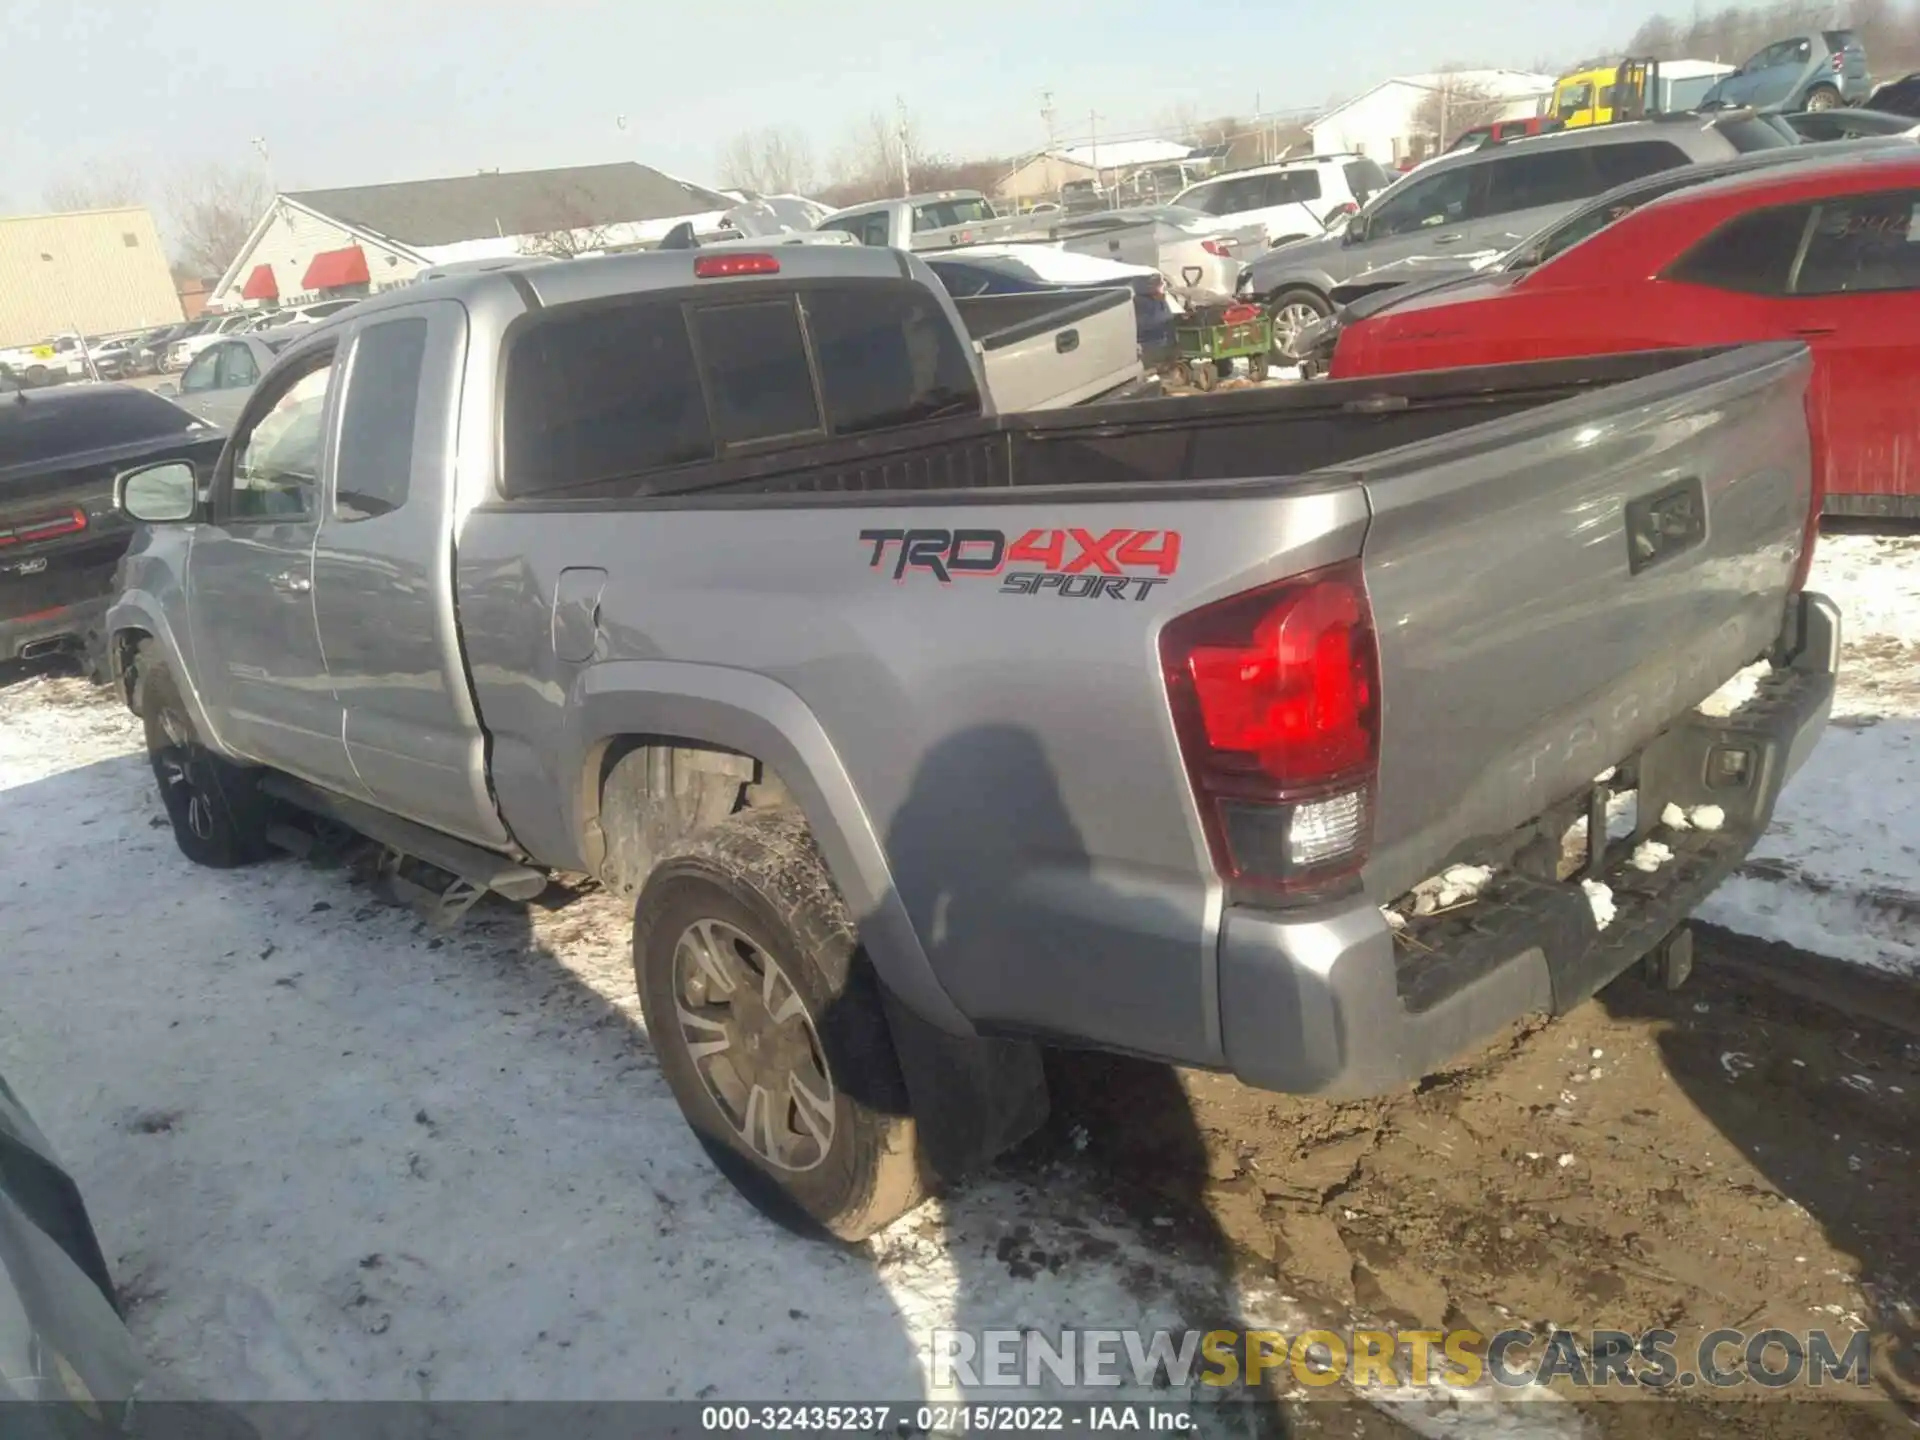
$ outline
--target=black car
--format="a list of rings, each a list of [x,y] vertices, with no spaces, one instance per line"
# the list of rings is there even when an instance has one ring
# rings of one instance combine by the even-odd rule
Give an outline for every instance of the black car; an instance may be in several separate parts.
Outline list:
[[[171,346],[179,340],[200,332],[217,317],[209,317],[158,328],[141,337],[128,347],[124,364],[124,373],[131,375],[157,373]]]
[[[1863,104],[1865,109],[1913,118],[1920,121],[1920,72],[1915,72],[1877,87]]]
[[[1033,268],[1012,255],[933,254],[922,257],[954,299],[981,295],[1023,293],[1089,288],[1044,279]],[[1164,279],[1157,274],[1131,277],[1138,335],[1143,357],[1150,365],[1172,352],[1174,316],[1166,298]]]
[[[0,662],[63,652],[82,652],[96,675],[106,672],[99,631],[113,588],[115,571],[133,536],[133,526],[115,512],[111,499],[115,475],[137,464],[180,458],[210,472],[224,438],[216,429],[162,397],[128,386],[102,384],[0,394]]]

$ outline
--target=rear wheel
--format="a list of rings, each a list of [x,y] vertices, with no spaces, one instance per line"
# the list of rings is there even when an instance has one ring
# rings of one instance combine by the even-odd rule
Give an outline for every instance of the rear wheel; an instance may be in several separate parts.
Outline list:
[[[1275,348],[1284,356],[1297,359],[1296,346],[1301,332],[1309,325],[1331,314],[1331,304],[1315,290],[1296,288],[1282,291],[1271,299],[1270,308],[1273,319]]]
[[[150,640],[141,645],[136,670],[136,706],[143,722],[150,761],[178,847],[191,861],[214,868],[232,868],[267,858],[272,848],[266,838],[272,808],[257,787],[257,775],[214,754],[199,741],[175,680]]]
[[[1807,111],[1822,111],[1835,108],[1840,104],[1840,96],[1834,87],[1823,84],[1814,87],[1807,95],[1804,103]]]
[[[917,1205],[925,1193],[916,1132],[877,981],[801,816],[783,809],[741,812],[697,839],[691,852],[656,869],[638,898],[634,930],[634,965],[647,1029],[664,1075],[693,1131],[716,1164],[751,1202],[784,1225],[822,1230],[844,1241],[862,1240]]]

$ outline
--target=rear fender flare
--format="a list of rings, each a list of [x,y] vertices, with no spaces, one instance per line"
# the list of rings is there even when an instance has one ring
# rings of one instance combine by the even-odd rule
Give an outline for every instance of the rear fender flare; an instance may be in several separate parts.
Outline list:
[[[818,719],[797,694],[772,679],[728,667],[665,661],[614,661],[591,665],[579,677],[567,712],[569,765],[563,772],[581,777],[570,822],[584,854],[586,827],[598,806],[598,761],[609,743],[628,736],[668,736],[682,743],[714,746],[754,757],[776,772],[800,807],[881,978],[896,997],[925,1020],[954,1035],[971,1037],[975,1032],[937,980],[895,886],[880,840],[838,753]]]

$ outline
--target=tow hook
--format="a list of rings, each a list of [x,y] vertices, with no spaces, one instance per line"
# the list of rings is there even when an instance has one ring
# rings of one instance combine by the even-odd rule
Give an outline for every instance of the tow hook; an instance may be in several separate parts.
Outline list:
[[[1678,990],[1691,975],[1694,955],[1694,936],[1690,924],[1681,924],[1644,957],[1643,973],[1649,984],[1668,991]]]

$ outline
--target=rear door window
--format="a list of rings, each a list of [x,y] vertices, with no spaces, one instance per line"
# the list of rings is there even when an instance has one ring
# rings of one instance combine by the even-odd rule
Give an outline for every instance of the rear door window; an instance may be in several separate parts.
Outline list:
[[[337,459],[335,509],[341,519],[354,522],[400,509],[408,497],[429,322],[417,316],[372,325],[362,331],[356,341],[344,403]]]
[[[550,311],[513,342],[506,367],[503,468],[507,494],[525,496],[628,478],[713,457],[715,446],[685,321],[678,301],[648,301]]]
[[[708,381],[713,435],[724,445],[748,444],[819,431],[820,425],[811,373],[792,297],[785,295],[772,300],[698,308],[691,313],[701,368]]]
[[[1758,210],[1725,222],[1686,253],[1667,272],[1671,280],[1745,293],[1775,295],[1785,293],[1810,213],[1806,204]]]
[[[1317,168],[1278,172],[1268,177],[1267,185],[1266,204],[1272,206],[1294,203],[1304,203],[1320,199],[1322,195],[1321,179]]]
[[[835,434],[860,434],[952,415],[979,412],[980,399],[968,359],[951,324],[930,293],[913,286],[896,288],[824,289],[806,294],[802,301],[817,359],[828,422]]]
[[[1503,153],[1486,164],[1487,176],[1483,215],[1496,215],[1573,202],[1593,196],[1605,187],[1594,168],[1590,148]]]
[[[1606,189],[1689,164],[1689,157],[1678,145],[1666,140],[1645,140],[1602,146],[1590,151],[1600,190]]]
[[[1920,229],[1914,225],[1915,210],[1920,210],[1920,192],[1907,191],[1830,200],[1820,205],[1793,287],[1796,294],[1838,294],[1895,291],[1920,289]]]

